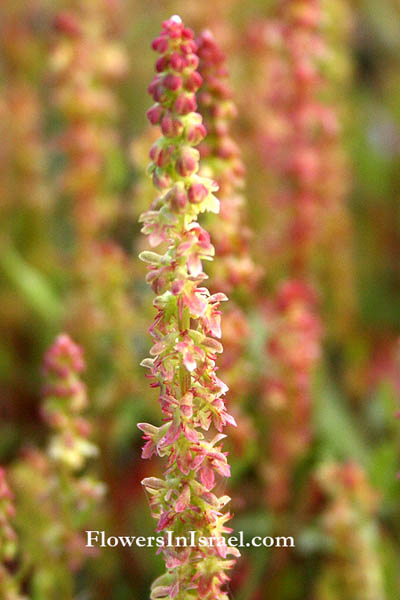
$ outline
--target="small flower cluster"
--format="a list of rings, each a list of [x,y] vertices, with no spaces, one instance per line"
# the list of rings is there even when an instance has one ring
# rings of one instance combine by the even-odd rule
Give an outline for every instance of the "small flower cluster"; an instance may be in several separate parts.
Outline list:
[[[268,502],[271,507],[278,509],[284,509],[290,499],[291,477],[293,469],[306,450],[311,440],[311,391],[313,371],[320,354],[321,325],[316,313],[316,299],[313,290],[302,282],[293,279],[282,284],[278,291],[269,316],[271,332],[268,344],[268,353],[270,362],[269,375],[265,383],[264,400],[268,416],[269,438],[268,461],[264,467],[268,485]]]
[[[85,387],[80,378],[80,374],[84,368],[82,350],[65,334],[61,334],[56,339],[54,343],[45,355],[43,369],[46,380],[43,390],[44,402],[42,408],[43,417],[54,432],[48,451],[50,458],[70,471],[77,471],[81,469],[88,458],[97,455],[97,448],[87,440],[90,430],[89,422],[82,417],[82,413],[87,407],[88,402]]]
[[[193,32],[185,27],[180,18],[175,16],[163,23],[162,34],[153,41],[153,49],[160,54],[156,64],[157,73],[149,89],[155,103],[148,113],[150,122],[161,127],[162,137],[151,147],[149,172],[160,194],[147,212],[142,215],[143,230],[153,248],[164,242],[167,251],[162,255],[146,250],[140,256],[149,266],[147,280],[157,296],[153,303],[158,312],[150,330],[154,343],[150,353],[152,357],[144,360],[142,364],[149,368],[152,387],[159,388],[159,397],[164,423],[160,428],[146,423],[138,425],[144,434],[143,458],[150,458],[154,453],[168,460],[163,479],[151,477],[142,481],[149,495],[152,514],[157,520],[157,532],[172,530],[175,537],[194,529],[201,536],[219,538],[231,530],[225,525],[231,516],[222,509],[230,500],[228,496],[217,497],[213,492],[218,476],[227,477],[231,472],[221,445],[223,427],[236,423],[226,410],[223,397],[228,388],[216,375],[216,355],[222,351],[219,303],[227,299],[223,293],[210,294],[203,282],[206,277],[202,268],[202,260],[211,260],[214,253],[209,234],[196,222],[198,214],[205,211],[218,212],[219,204],[213,193],[218,188],[214,182],[198,174],[200,154],[194,147],[204,139],[206,132],[200,115],[196,111],[196,92],[203,82],[197,70],[199,60]],[[238,555],[238,550],[221,544],[211,547],[163,548],[167,572],[155,581],[152,587],[151,598],[227,600],[227,593],[223,591],[228,578],[225,571],[233,566],[233,560],[227,559],[228,554]],[[206,436],[212,424],[218,432],[214,437]]]
[[[377,530],[375,520],[378,502],[377,495],[371,488],[361,467],[355,463],[340,464],[336,463],[327,463],[320,467],[316,475],[316,482],[326,504],[322,517],[322,526],[327,535],[331,545],[331,560],[322,572],[316,597],[329,599],[339,597],[344,600],[383,600],[385,596],[382,574],[377,546]]]

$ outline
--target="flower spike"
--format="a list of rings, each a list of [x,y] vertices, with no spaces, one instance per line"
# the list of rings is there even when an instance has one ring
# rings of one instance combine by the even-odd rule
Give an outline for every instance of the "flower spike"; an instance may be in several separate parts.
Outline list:
[[[141,363],[148,368],[152,387],[159,388],[159,400],[163,416],[163,425],[159,427],[143,423],[138,426],[144,433],[143,459],[155,454],[166,459],[164,479],[146,478],[142,483],[149,496],[152,513],[157,522],[157,532],[165,535],[166,530],[172,531],[174,536],[187,536],[189,531],[197,532],[196,547],[162,548],[167,570],[152,586],[151,598],[227,600],[228,596],[224,589],[228,579],[226,572],[234,563],[227,555],[239,555],[237,549],[216,542],[232,530],[225,526],[231,515],[223,511],[228,497],[217,498],[212,492],[219,478],[229,476],[230,470],[220,442],[223,436],[211,433],[211,428],[220,432],[228,424],[236,424],[226,409],[223,398],[228,388],[216,376],[216,356],[222,352],[219,303],[228,299],[224,294],[211,294],[203,284],[207,276],[203,271],[202,260],[212,260],[214,253],[209,234],[197,222],[198,215],[204,211],[219,212],[219,203],[214,194],[218,186],[208,178],[199,175],[199,152],[196,147],[206,135],[201,115],[197,113],[196,92],[203,82],[197,70],[199,62],[193,32],[185,27],[180,18],[173,17],[163,23],[161,35],[154,40],[152,47],[160,55],[156,64],[157,73],[148,90],[156,102],[148,112],[150,122],[161,127],[162,135],[151,148],[149,173],[159,194],[148,211],[141,216],[143,231],[148,237],[150,246],[154,248],[163,243],[164,254],[146,251],[139,256],[148,266],[147,281],[157,295],[154,303],[157,313],[150,331],[154,343],[150,351],[151,357]],[[200,536],[215,539],[215,545],[202,546],[198,544]]]

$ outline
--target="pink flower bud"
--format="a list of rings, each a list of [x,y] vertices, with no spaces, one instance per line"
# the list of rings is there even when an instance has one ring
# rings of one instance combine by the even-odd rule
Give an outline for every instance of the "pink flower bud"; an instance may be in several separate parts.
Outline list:
[[[174,109],[177,114],[181,115],[185,115],[195,111],[197,106],[196,100],[194,94],[180,94],[176,99],[174,105]]]
[[[206,136],[207,134],[205,126],[201,123],[197,124],[188,126],[186,132],[186,137],[187,141],[191,143],[193,146],[197,146]]]
[[[178,118],[170,117],[172,115],[168,114],[163,117],[161,124],[161,129],[163,134],[167,137],[178,137],[182,134],[184,127],[182,121]]]
[[[171,74],[171,73],[166,75],[163,81],[165,87],[172,91],[176,91],[179,90],[182,86],[182,79],[179,75]]]
[[[163,53],[167,51],[168,47],[168,39],[163,35],[161,35],[152,42],[152,49],[156,51],[156,52]]]
[[[191,68],[194,70],[196,70],[198,68],[199,64],[199,59],[197,55],[195,54],[190,54],[186,56],[186,66]]]
[[[187,39],[192,40],[194,39],[194,34],[192,30],[190,28],[184,27],[184,28],[182,31],[182,37]]]
[[[167,98],[163,84],[160,80],[154,86],[152,95],[155,102],[164,103]]]
[[[208,195],[208,190],[204,185],[199,183],[196,183],[191,185],[188,191],[188,195],[190,203],[197,204],[203,202],[204,200]]]
[[[190,55],[191,53],[195,53],[197,50],[197,46],[195,42],[193,41],[188,41],[183,43],[179,46],[183,54]]]
[[[189,91],[194,92],[198,90],[201,86],[203,82],[203,80],[201,76],[197,71],[193,71],[186,77],[185,82],[185,88]]]
[[[177,213],[183,212],[188,202],[186,191],[184,189],[177,186],[174,186],[167,195],[167,199],[169,200],[171,208],[175,212],[179,212]]]
[[[157,162],[159,154],[161,150],[161,149],[158,143],[155,143],[151,148],[149,154],[150,159],[155,163]]]
[[[159,74],[160,73],[164,71],[168,68],[170,60],[169,60],[168,56],[164,55],[157,60],[156,65],[156,70]]]
[[[161,191],[165,190],[171,186],[171,177],[166,172],[161,170],[158,168],[154,171],[153,176],[153,183],[156,188]]]
[[[163,108],[159,104],[155,104],[148,110],[146,114],[148,119],[152,125],[156,125],[159,124],[161,119],[164,112]]]
[[[179,17],[171,17],[171,18],[163,22],[162,26],[164,30],[171,39],[179,39],[182,35],[183,28],[183,24]]]
[[[175,52],[171,55],[170,60],[170,65],[172,69],[178,72],[182,72],[185,67],[187,66],[187,62],[185,58],[180,54],[176,52]]]
[[[158,167],[166,167],[171,161],[171,157],[175,149],[174,146],[170,145],[170,146],[162,148],[163,149],[159,152],[158,157],[156,163]]]
[[[183,177],[188,177],[196,172],[198,169],[199,154],[197,150],[187,146],[182,149],[179,157],[175,164],[176,169],[179,174]]]

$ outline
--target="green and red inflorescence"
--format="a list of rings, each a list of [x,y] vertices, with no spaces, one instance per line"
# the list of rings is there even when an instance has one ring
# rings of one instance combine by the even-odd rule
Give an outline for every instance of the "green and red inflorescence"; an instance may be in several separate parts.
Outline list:
[[[268,444],[269,448],[268,463],[262,466],[268,489],[266,496],[269,507],[275,510],[283,510],[287,508],[292,498],[292,479],[294,469],[306,453],[312,440],[312,392],[313,374],[321,353],[321,337],[322,331],[317,309],[317,297],[311,286],[300,280],[285,280],[277,290],[268,318],[271,328],[271,332],[267,347],[270,364],[269,372],[265,382],[263,398],[268,417],[268,424],[270,431]]]
[[[223,398],[228,388],[216,375],[216,355],[222,351],[219,303],[228,299],[223,293],[211,294],[204,284],[203,260],[212,260],[214,253],[209,234],[197,223],[197,216],[204,211],[219,212],[219,202],[213,194],[218,187],[213,181],[198,174],[200,154],[196,147],[206,135],[201,115],[196,112],[196,92],[203,81],[197,70],[199,60],[193,32],[185,27],[180,18],[175,16],[163,23],[161,35],[153,42],[153,49],[161,55],[156,64],[157,73],[148,90],[156,102],[148,112],[150,122],[161,127],[162,135],[151,149],[149,172],[159,193],[150,210],[142,215],[143,230],[153,248],[163,243],[165,254],[143,251],[139,257],[149,265],[147,281],[157,295],[154,305],[158,312],[150,330],[154,343],[150,351],[151,357],[141,363],[150,370],[151,386],[158,389],[164,424],[160,427],[143,423],[138,426],[144,433],[143,459],[156,454],[167,459],[164,477],[143,479],[143,484],[149,495],[152,514],[157,520],[157,532],[172,531],[174,536],[187,536],[189,531],[195,531],[197,535],[216,539],[213,545],[177,548],[162,547],[167,572],[153,583],[151,598],[227,600],[228,596],[224,589],[228,579],[226,572],[235,562],[228,555],[239,555],[238,550],[221,543],[224,534],[232,531],[225,525],[231,515],[223,510],[230,498],[226,496],[218,497],[212,492],[219,477],[228,477],[230,472],[226,454],[222,451],[223,427],[236,423],[226,410]]]
[[[65,334],[61,334],[56,339],[54,343],[45,355],[43,369],[46,381],[43,391],[44,401],[42,409],[43,417],[52,429],[54,433],[48,450],[50,458],[62,465],[69,471],[79,471],[83,466],[88,458],[97,454],[97,448],[88,439],[90,428],[89,422],[81,415],[88,403],[86,389],[80,378],[80,374],[84,368],[83,351]]]
[[[213,269],[213,284],[226,293],[236,292],[240,297],[240,292],[246,296],[254,289],[260,274],[250,257],[249,240],[251,233],[246,223],[246,201],[243,191],[245,183],[245,169],[239,146],[232,137],[233,122],[237,115],[237,110],[230,85],[226,58],[210,30],[204,30],[197,39],[200,62],[199,69],[203,82],[199,92],[199,107],[207,129],[207,137],[200,145],[201,165],[212,174],[219,186],[218,198],[221,204],[220,219],[213,219],[207,224],[219,259]]]
[[[43,365],[45,384],[42,391],[43,396],[42,415],[52,431],[47,451],[47,460],[39,461],[47,471],[48,483],[48,496],[52,502],[50,509],[56,521],[61,510],[64,519],[58,526],[59,533],[58,550],[68,560],[69,568],[75,570],[82,565],[88,553],[84,543],[84,534],[82,530],[82,523],[89,523],[96,515],[105,491],[105,487],[92,472],[89,462],[91,458],[98,455],[98,447],[90,440],[92,425],[84,414],[89,404],[85,385],[80,378],[85,366],[82,349],[66,334],[59,334],[45,355]]]
[[[355,600],[381,600],[385,598],[384,584],[379,557],[378,531],[375,520],[379,505],[379,495],[370,485],[363,468],[353,462],[338,463],[334,462],[324,462],[317,468],[313,484],[315,497],[324,500],[324,509],[320,517],[320,527],[329,542],[328,548],[330,552],[318,578],[315,598],[330,598],[337,597]]]

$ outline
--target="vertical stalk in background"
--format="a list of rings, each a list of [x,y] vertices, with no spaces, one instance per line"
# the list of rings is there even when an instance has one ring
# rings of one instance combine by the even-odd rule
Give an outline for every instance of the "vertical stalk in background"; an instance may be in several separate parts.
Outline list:
[[[332,307],[328,306],[330,318],[341,328],[354,312],[354,297],[351,248],[351,227],[346,202],[349,190],[349,170],[344,150],[345,97],[341,90],[346,89],[350,71],[347,57],[351,20],[346,2],[332,3],[327,0],[282,0],[277,2],[271,18],[253,24],[248,33],[249,46],[256,57],[254,63],[258,68],[253,76],[257,77],[245,116],[252,125],[258,155],[253,158],[263,174],[263,196],[268,212],[267,224],[260,239],[260,250],[268,250],[269,264],[266,281],[274,282],[283,276],[306,278],[311,277],[334,298]],[[340,285],[333,283],[338,276],[335,270],[342,269]]]
[[[1,201],[2,218],[17,205],[19,210],[24,210],[25,227],[23,232],[28,236],[25,242],[31,251],[31,258],[35,258],[36,253],[40,253],[40,243],[46,242],[46,238],[43,234],[43,220],[48,216],[49,196],[45,180],[45,154],[42,136],[43,102],[41,95],[41,86],[43,79],[43,68],[44,38],[38,35],[37,23],[46,19],[47,0],[35,0],[27,6],[22,0],[2,5],[0,9],[1,24],[0,37],[1,56],[0,75],[3,79],[0,103],[0,118],[2,137],[0,177],[1,177]],[[12,231],[12,220],[9,224]]]
[[[293,477],[296,467],[310,447],[312,440],[312,395],[313,373],[320,356],[321,325],[319,320],[315,292],[302,281],[289,280],[281,285],[267,316],[271,329],[271,333],[268,343],[268,373],[265,380],[263,399],[266,412],[268,435],[268,445],[262,465],[262,474],[267,486],[266,497],[268,505],[275,511],[287,511],[293,500]]]
[[[213,181],[198,174],[200,154],[195,148],[206,136],[201,116],[196,111],[196,92],[203,81],[197,70],[199,61],[192,31],[184,27],[180,18],[175,16],[163,23],[161,35],[153,41],[153,49],[160,54],[156,64],[157,74],[148,89],[156,103],[148,112],[150,123],[161,126],[162,135],[151,148],[149,173],[159,194],[149,210],[140,217],[152,248],[164,244],[165,254],[143,251],[140,256],[149,266],[147,281],[157,295],[154,305],[158,312],[150,330],[154,343],[150,353],[152,357],[144,360],[142,365],[150,369],[149,377],[154,388],[158,388],[164,424],[160,427],[140,423],[146,441],[142,456],[149,459],[154,453],[168,460],[163,479],[151,477],[142,481],[149,495],[152,513],[157,520],[157,533],[172,531],[174,536],[186,535],[191,530],[196,532],[196,546],[186,548],[163,548],[167,572],[155,581],[152,587],[151,598],[175,598],[179,600],[201,597],[208,600],[227,600],[228,596],[224,589],[229,579],[226,572],[235,562],[227,558],[228,554],[238,555],[237,549],[216,543],[223,534],[232,531],[225,526],[231,515],[223,510],[229,500],[228,496],[217,497],[212,491],[216,485],[218,476],[227,477],[230,473],[226,455],[222,450],[223,428],[235,420],[226,412],[223,397],[228,388],[216,376],[216,357],[223,349],[218,339],[221,335],[219,303],[227,298],[223,293],[211,294],[204,285],[205,275],[202,268],[202,260],[211,260],[214,254],[209,235],[197,222],[198,215],[205,211],[219,212],[219,202],[214,196],[217,186]],[[214,537],[214,546],[201,547],[198,536]],[[209,431],[211,426],[216,429],[215,435]]]
[[[56,144],[64,162],[60,179],[60,205],[67,203],[72,219],[72,286],[67,329],[73,332],[85,345],[89,367],[89,381],[97,388],[94,400],[99,408],[106,408],[133,392],[131,372],[131,335],[134,319],[128,291],[131,278],[132,266],[129,258],[118,244],[111,239],[120,207],[115,185],[111,177],[120,154],[118,133],[116,127],[119,109],[117,96],[113,88],[120,83],[127,69],[127,60],[122,46],[116,38],[113,8],[106,0],[85,0],[72,3],[71,10],[58,12],[54,22],[55,38],[50,60],[53,85],[53,100],[60,122]],[[68,231],[62,233],[68,240]]]
[[[107,180],[110,152],[118,142],[115,125],[118,114],[117,100],[112,88],[124,74],[126,69],[126,59],[121,47],[109,36],[107,16],[107,3],[103,0],[73,2],[71,10],[59,12],[55,17],[54,24],[56,34],[50,58],[50,67],[53,80],[53,101],[61,121],[61,130],[57,142],[66,163],[60,183],[63,194],[71,201],[76,242],[76,252],[82,261],[91,255],[91,245],[107,234],[118,207],[118,203],[110,191]]]
[[[211,176],[219,186],[217,195],[220,202],[220,216],[207,215],[205,223],[215,249],[217,259],[209,267],[210,291],[219,290],[231,296],[229,306],[224,312],[223,326],[224,352],[220,365],[221,371],[231,390],[230,397],[231,405],[238,422],[238,429],[234,431],[232,436],[237,445],[240,455],[250,450],[249,441],[255,439],[255,432],[240,406],[250,395],[254,379],[252,363],[246,355],[246,346],[251,335],[248,319],[249,307],[254,299],[260,272],[251,257],[249,245],[251,233],[247,223],[247,210],[244,192],[245,180],[245,170],[239,147],[233,138],[231,130],[237,111],[230,86],[226,58],[211,32],[206,29],[198,38],[199,72],[204,80],[198,94],[199,108],[208,134],[199,146],[202,174]]]
[[[12,524],[15,514],[14,498],[7,482],[5,470],[0,466],[0,589],[1,597],[7,600],[24,600],[21,592],[19,583],[17,579],[10,569],[9,564],[16,558],[17,552],[17,536]]]
[[[51,280],[56,261],[50,233],[51,207],[47,176],[47,151],[45,147],[43,131],[46,120],[45,101],[43,91],[48,0],[34,0],[28,3],[20,0],[14,2],[2,2],[0,6],[0,126],[1,136],[0,159],[0,211],[1,225],[0,248],[0,327],[3,388],[2,394],[10,408],[10,412],[24,430],[22,437],[36,426],[28,416],[34,408],[32,400],[35,394],[40,350],[46,343],[46,336],[53,335],[58,323],[61,308]],[[11,431],[6,421],[4,432]],[[0,434],[4,438],[1,425]]]
[[[21,458],[12,468],[11,474],[17,507],[16,522],[20,536],[22,581],[34,597],[49,600],[57,595],[61,600],[71,600],[75,597],[76,575],[84,566],[88,553],[84,531],[96,525],[98,511],[104,492],[104,486],[94,475],[89,460],[98,455],[98,449],[90,440],[91,426],[84,414],[88,406],[85,386],[80,378],[84,365],[82,351],[66,334],[58,336],[44,357],[43,371],[44,379],[42,413],[45,421],[53,429],[46,453],[34,448],[27,448]]]
[[[64,529],[61,541],[70,566],[78,567],[83,560],[85,553],[83,538],[85,533],[79,528],[91,515],[104,492],[104,485],[93,476],[88,468],[89,459],[98,456],[98,447],[90,441],[91,424],[84,414],[88,407],[86,388],[79,376],[85,367],[82,350],[65,334],[60,334],[44,357],[43,371],[46,380],[43,389],[44,401],[42,407],[43,417],[53,431],[47,451],[53,474],[55,488],[60,506],[61,516],[65,518],[63,523]]]
[[[329,550],[313,595],[313,600],[329,600],[339,598],[343,600],[384,600],[386,596],[384,589],[379,554],[379,539],[375,522],[378,504],[377,494],[372,490],[361,467],[354,463],[337,464],[333,462],[321,464],[315,476],[315,481],[320,493],[323,497],[325,505],[321,515],[321,528],[329,542]]]

